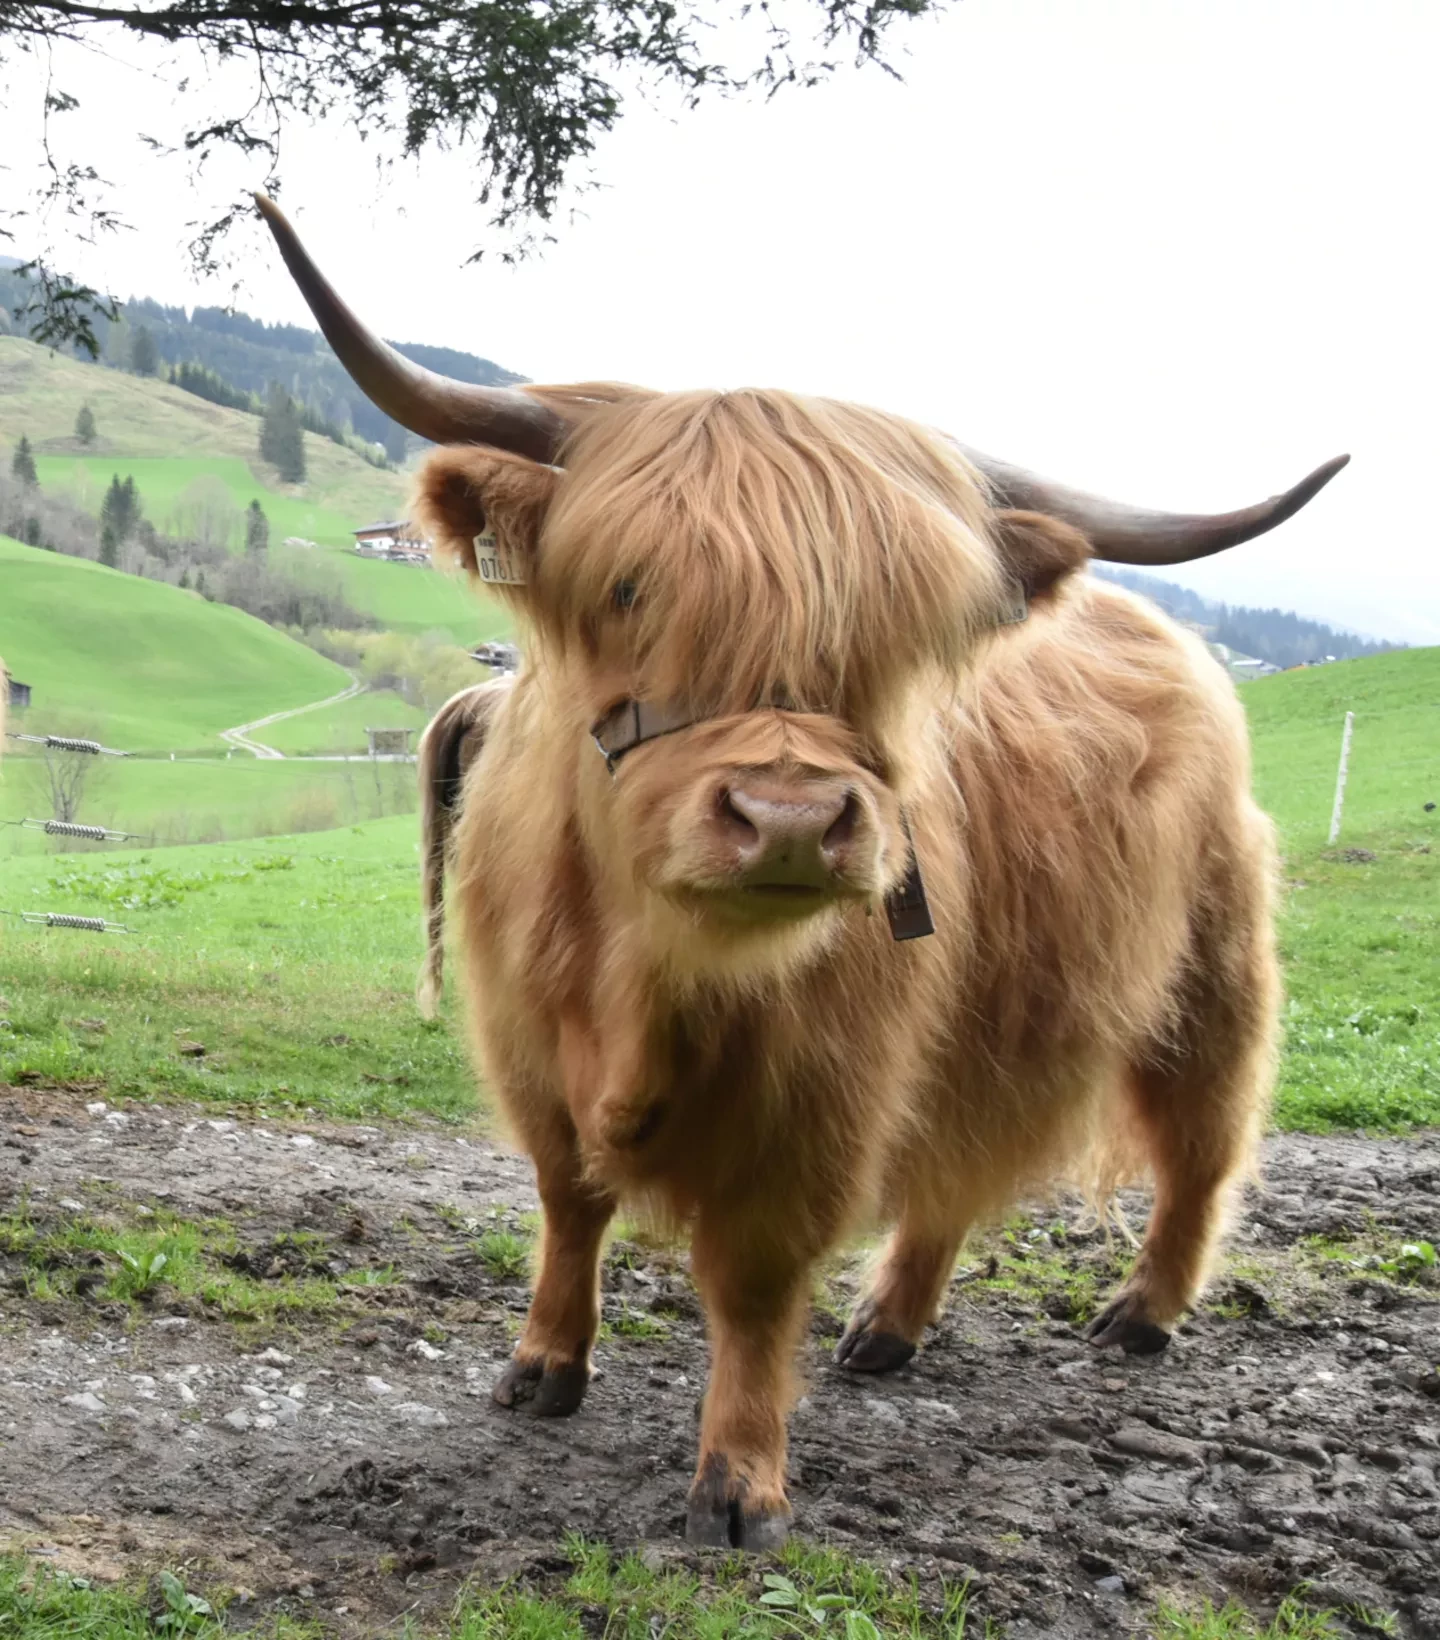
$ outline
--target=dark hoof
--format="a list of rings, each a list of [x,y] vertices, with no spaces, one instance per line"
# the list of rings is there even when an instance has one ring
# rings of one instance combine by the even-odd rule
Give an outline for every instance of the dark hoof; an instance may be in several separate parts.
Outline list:
[[[695,1546],[765,1553],[780,1549],[787,1540],[790,1524],[790,1511],[785,1507],[769,1510],[745,1508],[746,1483],[742,1478],[731,1488],[727,1462],[723,1457],[710,1456],[692,1486],[687,1506],[686,1539]]]
[[[574,1413],[581,1404],[588,1386],[589,1374],[584,1363],[573,1363],[546,1371],[540,1361],[526,1362],[513,1359],[491,1393],[493,1400],[505,1408],[522,1408],[540,1417],[562,1417]]]
[[[1121,1347],[1126,1354],[1145,1355],[1160,1353],[1169,1345],[1171,1335],[1168,1331],[1135,1313],[1135,1299],[1122,1295],[1111,1302],[1085,1329],[1084,1336],[1095,1348]]]
[[[857,1307],[834,1353],[834,1362],[848,1370],[872,1373],[893,1371],[907,1363],[916,1353],[916,1344],[895,1333],[872,1328],[878,1312],[872,1300],[865,1300]]]

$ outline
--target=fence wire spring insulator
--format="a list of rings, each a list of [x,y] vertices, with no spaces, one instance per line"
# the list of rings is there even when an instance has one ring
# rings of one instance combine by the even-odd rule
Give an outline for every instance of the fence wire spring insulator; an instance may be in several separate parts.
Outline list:
[[[106,747],[94,740],[56,735],[35,735],[14,731],[7,731],[10,739],[42,745],[47,748],[96,755],[129,756],[129,753]]]
[[[99,841],[124,840],[132,834],[113,831],[101,826],[55,820],[49,820],[42,823],[43,829],[47,834]]]
[[[123,925],[109,923],[104,919],[57,913],[26,912],[21,914],[22,921],[30,924],[56,928],[74,929],[99,933],[129,933],[129,929]]]

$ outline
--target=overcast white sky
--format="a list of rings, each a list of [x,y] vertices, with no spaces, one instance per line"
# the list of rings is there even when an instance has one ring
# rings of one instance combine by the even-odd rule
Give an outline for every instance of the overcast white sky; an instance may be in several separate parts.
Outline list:
[[[1342,449],[1355,461],[1301,516],[1262,540],[1172,575],[1217,597],[1282,605],[1383,637],[1440,643],[1440,574],[1433,478],[1440,433],[1440,189],[1440,4],[1416,0],[964,0],[945,16],[903,28],[903,85],[872,70],[769,102],[720,103],[674,119],[636,105],[598,156],[604,183],[538,264],[463,268],[484,223],[457,156],[436,156],[381,186],[365,149],[340,129],[290,135],[284,159],[285,204],[321,264],[363,317],[389,337],[468,348],[539,380],[618,378],[660,386],[772,384],[880,404],[941,425],[970,444],[1090,489],[1170,508],[1230,508],[1274,492]],[[121,290],[182,304],[225,297],[191,284],[181,245],[194,207],[179,169],[150,159],[131,133],[161,124],[153,83],[110,70],[80,121],[100,115],[118,205],[139,228],[78,265]],[[259,230],[239,305],[265,319],[310,320]],[[21,137],[23,96],[3,121]],[[212,178],[217,200],[243,174]]]

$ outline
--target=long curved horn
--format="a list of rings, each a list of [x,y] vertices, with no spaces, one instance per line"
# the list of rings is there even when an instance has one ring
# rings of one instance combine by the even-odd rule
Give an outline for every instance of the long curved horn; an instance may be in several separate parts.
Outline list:
[[[1171,565],[1206,557],[1254,538],[1284,522],[1306,505],[1351,459],[1347,454],[1334,457],[1286,492],[1247,508],[1223,514],[1177,514],[1139,509],[1074,490],[961,446],[966,457],[990,481],[995,501],[1003,507],[1044,513],[1075,526],[1090,540],[1095,557],[1112,562],[1151,566]]]
[[[317,268],[279,207],[261,192],[253,196],[275,239],[286,264],[324,334],[347,372],[374,404],[406,428],[440,444],[471,443],[502,449],[545,463],[552,462],[566,431],[566,422],[551,409],[522,390],[461,383],[427,370],[407,359],[363,326]]]

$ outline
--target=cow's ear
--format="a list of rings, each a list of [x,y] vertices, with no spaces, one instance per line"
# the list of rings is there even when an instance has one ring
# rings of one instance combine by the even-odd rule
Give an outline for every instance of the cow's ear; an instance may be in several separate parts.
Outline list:
[[[433,545],[438,561],[451,561],[484,581],[504,586],[523,585],[530,577],[543,524],[559,475],[557,470],[509,453],[478,447],[441,447],[428,456],[417,477],[413,506],[415,520]]]
[[[1045,514],[1018,510],[1000,510],[992,515],[992,533],[998,555],[1028,602],[1042,599],[1053,591],[1065,577],[1084,566],[1090,560],[1091,548],[1085,536],[1073,527]]]

